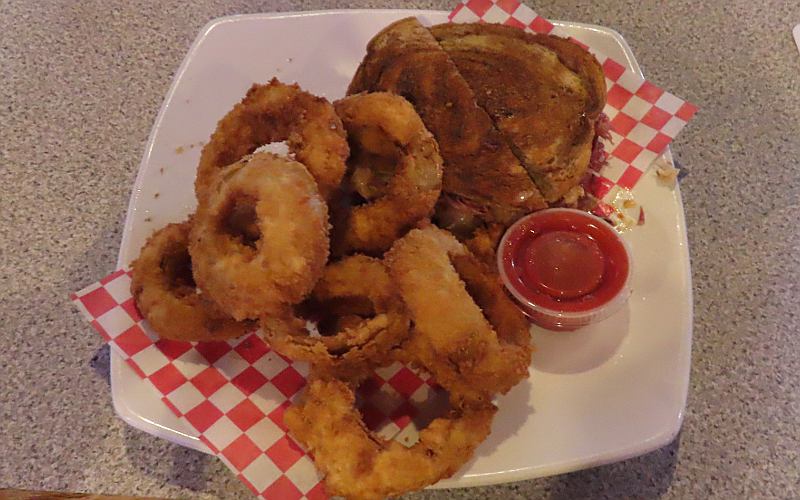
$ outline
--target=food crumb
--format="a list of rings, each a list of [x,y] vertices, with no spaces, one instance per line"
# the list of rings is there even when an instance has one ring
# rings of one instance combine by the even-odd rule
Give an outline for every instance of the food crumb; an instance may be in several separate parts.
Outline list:
[[[640,206],[640,210],[639,217],[637,222],[637,226],[638,224],[640,226],[645,224],[645,213],[642,206],[641,208]]]
[[[160,174],[164,175],[162,174],[164,173],[165,169],[164,167],[160,167],[159,170]]]
[[[657,168],[656,172],[659,179],[671,185],[674,185],[677,179],[678,174],[679,170],[668,166],[668,168]]]
[[[609,220],[618,232],[628,231],[637,225],[637,218],[638,214],[632,210],[638,205],[635,200],[632,193],[628,188],[615,187],[614,195],[609,204],[612,211],[609,215]]]
[[[175,153],[177,154],[181,154],[185,152],[185,148],[183,146],[179,146],[175,149]]]
[[[577,205],[578,200],[582,198],[585,194],[584,190],[581,185],[577,185],[572,188],[564,194],[563,199],[564,204],[569,207],[573,207]]]
[[[143,220],[146,222],[151,222],[152,220],[152,218],[151,217],[147,217]]]
[[[680,171],[662,158],[659,158],[655,163],[657,178],[663,182],[670,186],[674,186],[677,180]]]
[[[155,198],[157,199],[158,197],[159,199],[160,193],[156,192],[154,195],[154,199]]]

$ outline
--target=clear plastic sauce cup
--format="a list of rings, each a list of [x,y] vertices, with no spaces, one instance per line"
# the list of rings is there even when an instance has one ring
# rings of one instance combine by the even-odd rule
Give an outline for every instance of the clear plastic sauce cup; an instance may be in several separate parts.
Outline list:
[[[537,212],[522,218],[509,228],[501,240],[497,253],[497,265],[504,284],[525,314],[536,324],[550,330],[569,331],[605,319],[621,308],[629,298],[632,261],[628,245],[608,223],[596,216],[575,209],[557,208]]]

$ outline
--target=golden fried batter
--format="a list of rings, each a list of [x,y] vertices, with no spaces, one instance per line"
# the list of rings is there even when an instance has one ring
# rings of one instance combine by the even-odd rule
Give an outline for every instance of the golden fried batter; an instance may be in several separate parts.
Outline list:
[[[260,153],[247,157],[221,171],[208,188],[207,196],[200,200],[192,229],[189,249],[194,263],[194,275],[198,285],[225,311],[237,319],[258,318],[262,313],[300,302],[311,290],[323,271],[329,251],[327,206],[317,190],[317,184],[304,166],[297,162],[268,153]],[[253,225],[237,220],[247,206],[252,214]],[[246,230],[238,230],[229,223],[233,219]]]
[[[401,350],[407,360],[423,366],[445,387],[455,391],[469,400],[486,401],[495,393],[505,393],[527,376],[532,351],[528,331],[529,325],[520,311],[506,295],[497,277],[449,233],[432,226],[411,231],[387,252],[386,261],[393,279],[397,284],[409,311],[413,325],[412,333]]]
[[[297,85],[286,85],[273,78],[267,85],[252,85],[245,97],[224,117],[220,120],[215,131],[203,149],[195,182],[195,191],[199,201],[204,197],[215,175],[223,168],[254,152],[260,146],[274,142],[287,141],[290,152],[294,154],[297,160],[305,165],[317,182],[323,197],[327,200],[339,186],[346,169],[345,163],[349,152],[343,127],[331,104],[325,99],[301,90]]]
[[[315,379],[308,384],[303,404],[288,409],[284,415],[284,421],[292,434],[313,454],[315,463],[324,476],[326,489],[330,495],[340,495],[351,500],[377,500],[422,488],[454,474],[470,459],[475,449],[489,435],[496,408],[491,404],[469,407],[455,407],[448,415],[434,419],[419,435],[419,441],[409,448],[397,442],[380,439],[367,429],[354,405],[355,396],[351,388],[342,381]]]
[[[337,319],[333,326],[334,332],[322,331],[324,335],[312,336],[308,332],[305,319],[288,308],[278,314],[268,314],[261,318],[262,331],[266,341],[277,351],[291,359],[311,362],[317,371],[353,380],[367,374],[373,369],[386,363],[391,350],[396,347],[408,336],[409,324],[403,303],[382,262],[359,254],[328,265],[311,295],[309,307],[312,311],[323,311]]]
[[[371,189],[378,192],[373,199],[354,207],[345,207],[347,214],[333,218],[342,222],[334,230],[334,252],[345,254],[355,250],[379,256],[419,221],[430,217],[441,190],[442,180],[442,161],[437,144],[412,106],[401,96],[380,92],[350,96],[335,103],[335,108],[347,131],[352,153],[350,162],[355,171],[352,175],[364,177],[390,169],[372,169],[372,162],[392,163],[392,169],[383,183],[375,182],[365,184],[382,184]]]
[[[188,249],[191,220],[178,224],[169,224],[151,236],[143,247],[138,258],[131,265],[132,272],[131,291],[139,310],[156,333],[162,338],[186,341],[201,341],[220,340],[242,336],[255,326],[251,323],[237,322],[223,312],[205,296],[198,293],[192,275],[192,263]]]

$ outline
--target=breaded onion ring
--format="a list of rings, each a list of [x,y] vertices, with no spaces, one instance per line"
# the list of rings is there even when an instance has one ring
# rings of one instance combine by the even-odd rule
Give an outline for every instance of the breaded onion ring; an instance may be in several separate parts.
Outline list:
[[[297,160],[305,165],[318,183],[321,194],[326,199],[338,188],[346,169],[346,161],[349,151],[343,126],[332,106],[327,100],[304,91],[297,85],[286,85],[273,78],[267,85],[254,84],[243,99],[220,121],[208,144],[203,148],[195,182],[195,190],[198,200],[204,197],[215,175],[223,168],[254,152],[260,146],[274,142],[287,141],[290,152],[294,154]]]
[[[402,301],[396,291],[383,264],[379,260],[361,255],[355,255],[327,266],[309,299],[303,306],[313,312],[323,311],[329,316],[321,318],[318,327],[323,335],[311,336],[306,326],[306,320],[288,307],[280,314],[266,314],[261,319],[261,326],[264,337],[274,350],[292,359],[311,362],[317,371],[349,379],[356,379],[369,373],[371,369],[386,363],[391,350],[396,347],[408,336],[409,324]],[[332,327],[333,332],[322,331],[326,326]],[[333,320],[330,326],[321,323]]]
[[[302,164],[270,153],[259,153],[245,158],[221,171],[210,186],[206,197],[200,200],[191,233],[190,251],[194,265],[194,276],[199,287],[205,292],[225,311],[237,319],[258,318],[262,313],[300,302],[311,290],[323,271],[329,250],[327,208],[318,191],[316,182]],[[248,213],[253,220],[247,222]]]
[[[237,322],[223,312],[205,296],[198,293],[192,275],[192,262],[187,248],[191,223],[187,221],[179,224],[170,224],[153,234],[144,245],[139,256],[132,264],[132,279],[130,287],[138,309],[147,320],[154,331],[162,338],[185,341],[206,341],[227,339],[243,335],[255,327],[252,323]]]
[[[471,253],[482,262],[494,269],[496,265],[496,253],[499,242],[507,228],[504,224],[490,223],[475,230],[469,238],[461,240]]]
[[[320,378],[309,381],[302,405],[290,407],[284,414],[284,421],[293,436],[312,453],[317,467],[323,473],[327,492],[331,495],[339,495],[349,499],[364,500],[380,499],[423,488],[455,473],[470,459],[475,449],[489,435],[496,408],[491,404],[469,407],[455,407],[448,415],[434,419],[419,435],[419,442],[408,448],[398,442],[381,439],[367,429],[354,405],[355,397],[352,389],[340,380],[324,380]]]
[[[347,131],[352,153],[349,161],[352,169],[351,184],[356,181],[355,189],[367,202],[351,208],[339,227],[335,227],[334,242],[335,253],[345,254],[354,250],[380,256],[392,243],[420,221],[430,216],[441,191],[442,179],[442,159],[436,142],[410,103],[400,96],[381,92],[351,96],[333,103]]]
[[[505,293],[497,277],[450,234],[433,226],[413,230],[393,245],[385,257],[390,275],[398,286],[414,325],[409,339],[400,350],[408,361],[420,365],[430,372],[441,385],[473,401],[486,401],[495,393],[505,393],[527,376],[531,353],[528,322]]]

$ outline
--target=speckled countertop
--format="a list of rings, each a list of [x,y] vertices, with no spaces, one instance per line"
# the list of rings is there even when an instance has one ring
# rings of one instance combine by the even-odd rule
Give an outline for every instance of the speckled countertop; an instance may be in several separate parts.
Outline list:
[[[201,26],[214,17],[236,13],[338,8],[393,7],[450,8],[451,2],[268,1],[202,0],[185,5],[181,2],[40,1],[0,0],[0,367],[0,487],[156,495],[170,497],[247,497],[248,492],[218,460],[137,431],[115,418],[109,396],[109,351],[69,304],[67,294],[106,274],[115,264],[127,200],[147,135],[176,68]],[[413,498],[800,498],[800,288],[800,56],[791,39],[791,27],[800,22],[800,4],[794,1],[606,2],[540,0],[534,6],[547,17],[607,25],[625,35],[649,79],[701,106],[701,113],[676,141],[673,151],[690,173],[682,185],[691,247],[695,305],[692,377],[684,428],[676,441],[661,450],[624,462],[562,476],[493,487],[420,493]]]

